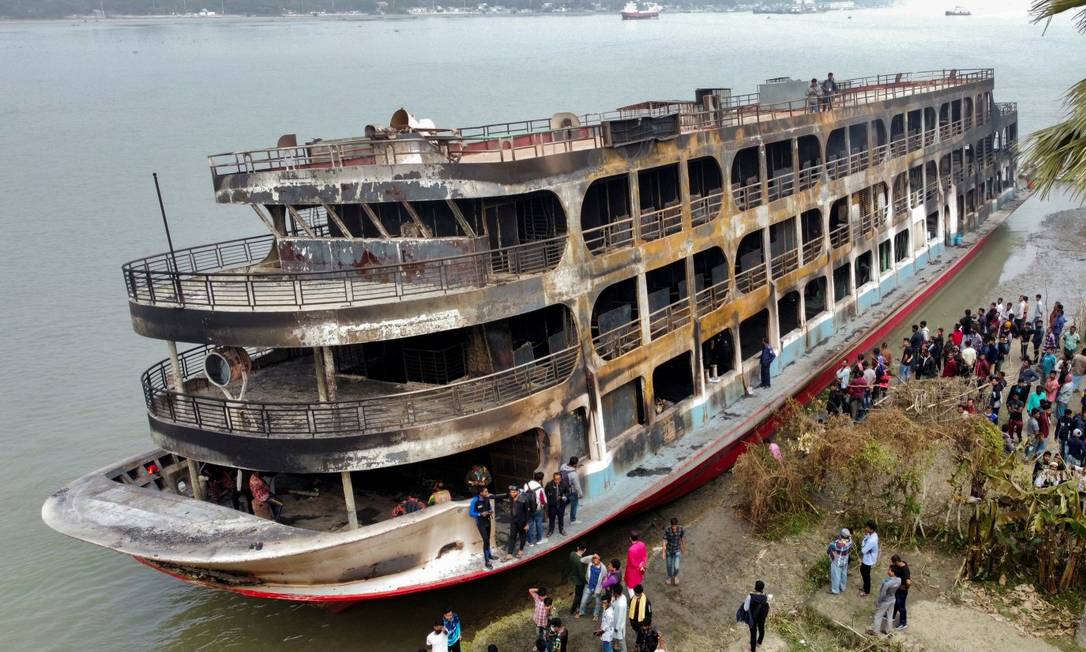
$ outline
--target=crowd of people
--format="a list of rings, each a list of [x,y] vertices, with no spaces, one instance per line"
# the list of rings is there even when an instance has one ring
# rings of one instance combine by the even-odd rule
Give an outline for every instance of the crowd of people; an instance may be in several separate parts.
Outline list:
[[[881,552],[877,523],[869,520],[864,527],[864,535],[858,547],[854,543],[850,529],[843,528],[828,546],[826,552],[829,563],[830,593],[836,596],[846,592],[849,568],[854,555],[859,556],[861,579],[860,595],[866,597],[872,594],[872,570],[877,567]],[[907,599],[911,583],[911,567],[899,554],[893,554],[887,567],[887,576],[881,583],[875,596],[875,608],[872,627],[866,631],[871,635],[881,635],[907,629]]]
[[[1036,463],[1034,481],[1040,487],[1074,480],[1086,486],[1082,468],[1086,458],[1086,394],[1082,393],[1086,367],[1086,354],[1077,326],[1071,323],[1060,301],[1048,312],[1042,294],[1034,297],[1020,296],[1017,302],[997,300],[987,308],[967,309],[951,328],[937,328],[933,333],[925,320],[913,325],[911,335],[903,339],[897,358],[897,377],[892,376],[894,354],[886,343],[850,362],[842,360],[826,406],[829,414],[848,413],[856,421],[862,420],[894,383],[905,383],[917,378],[960,377],[976,382],[977,392],[961,397],[961,413],[982,415],[1001,428],[1007,453],[1021,452],[1028,463]]]

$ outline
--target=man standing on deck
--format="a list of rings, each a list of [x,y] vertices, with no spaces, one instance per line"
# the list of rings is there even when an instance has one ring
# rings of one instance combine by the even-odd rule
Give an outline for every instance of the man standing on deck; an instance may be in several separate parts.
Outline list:
[[[556,518],[558,524],[559,534],[565,536],[564,525],[566,503],[569,503],[570,488],[560,472],[556,472],[544,488],[544,494],[546,498],[548,515],[548,527],[547,536],[553,536]]]
[[[509,491],[511,522],[507,551],[509,555],[514,555],[518,558],[522,557],[529,526],[528,501],[527,496],[521,493],[518,487],[511,485]]]
[[[771,347],[768,339],[763,337],[762,340],[762,351],[759,359],[760,367],[761,383],[759,387],[768,388],[771,386],[770,373],[770,366],[777,356]]]
[[[527,537],[527,543],[529,547],[547,542],[544,532],[544,524],[547,511],[547,502],[543,487],[543,471],[535,471],[532,479],[525,484],[523,491],[531,494],[528,500],[529,526]]]
[[[570,488],[569,500],[570,506],[570,524],[576,522],[579,500],[582,496],[582,491],[577,470],[579,462],[579,458],[575,456],[570,458],[568,463],[561,465],[559,470],[563,478]]]
[[[473,497],[469,504],[469,515],[474,518],[478,530],[481,535],[485,568],[489,570],[493,568],[490,544],[491,532],[491,519],[492,513],[489,490],[484,486],[477,496]]]
[[[823,111],[828,111],[832,109],[834,98],[838,91],[838,85],[837,85],[832,72],[827,73],[827,79],[822,82],[822,99],[821,99]]]

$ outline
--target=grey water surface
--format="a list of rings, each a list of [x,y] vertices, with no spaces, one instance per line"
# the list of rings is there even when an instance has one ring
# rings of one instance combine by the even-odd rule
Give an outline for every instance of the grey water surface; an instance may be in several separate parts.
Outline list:
[[[995,67],[997,101],[1018,101],[1022,135],[1059,119],[1062,92],[1083,75],[1086,41],[1066,21],[1053,23],[1046,35],[1027,21],[1023,1],[1000,13],[947,20],[940,5],[791,17],[733,13],[667,14],[657,21],[624,22],[611,15],[360,20],[316,19],[174,19],[0,23],[0,366],[0,546],[0,650],[270,648],[328,645],[346,649],[413,650],[420,647],[433,616],[445,603],[455,604],[470,629],[524,604],[523,589],[536,581],[557,581],[562,560],[555,557],[477,584],[332,613],[312,607],[247,599],[187,586],[114,553],[65,538],[41,524],[41,501],[69,479],[150,447],[138,377],[143,369],[167,355],[164,343],[142,339],[131,332],[120,266],[124,261],[166,250],[150,173],[159,172],[176,246],[183,247],[263,232],[249,209],[214,204],[206,155],[269,146],[284,132],[304,138],[358,135],[365,124],[385,122],[401,105],[446,127],[608,109],[644,99],[691,99],[695,87],[726,86],[743,93],[770,77],[852,76],[940,68]],[[1004,275],[1003,268],[1027,269],[1038,251],[1025,246],[1048,212],[1078,205],[1060,196],[1050,206],[1035,199],[961,280],[941,297],[955,310]],[[595,534],[597,541],[615,544],[623,535],[619,525]]]

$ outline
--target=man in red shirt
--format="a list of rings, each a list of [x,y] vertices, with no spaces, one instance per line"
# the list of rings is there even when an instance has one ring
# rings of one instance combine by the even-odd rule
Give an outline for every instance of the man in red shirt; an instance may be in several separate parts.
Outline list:
[[[863,405],[867,390],[867,383],[862,374],[853,375],[849,383],[850,413],[854,421],[857,421],[864,416],[863,409]]]
[[[986,358],[986,354],[980,353],[974,367],[974,374],[979,385],[986,383],[991,371],[990,365]]]

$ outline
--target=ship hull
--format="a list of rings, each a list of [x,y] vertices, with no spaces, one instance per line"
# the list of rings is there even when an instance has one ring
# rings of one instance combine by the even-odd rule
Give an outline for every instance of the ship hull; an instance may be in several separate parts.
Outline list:
[[[915,282],[912,293],[899,299],[885,316],[838,346],[798,382],[793,382],[777,400],[765,401],[733,427],[722,428],[711,441],[665,475],[661,475],[632,499],[604,513],[594,514],[594,520],[582,527],[570,530],[571,537],[580,536],[620,518],[630,516],[672,502],[703,486],[731,468],[747,447],[772,433],[776,426],[776,412],[785,401],[790,399],[806,405],[833,381],[837,362],[844,356],[853,357],[887,339],[888,334],[901,325],[925,301],[939,292],[976,256],[989,238],[990,228],[953,260],[935,271],[933,278]],[[491,571],[479,569],[432,581],[409,581],[398,584],[367,581],[320,584],[278,584],[273,581],[252,585],[229,585],[148,557],[133,555],[139,562],[187,582],[206,587],[225,590],[252,597],[321,603],[353,602],[387,598],[463,584],[515,568],[564,547],[553,542],[549,547],[537,546],[533,554],[498,565]],[[362,547],[345,548],[336,557],[342,563]],[[582,506],[582,512],[604,505]]]
[[[622,20],[647,20],[659,18],[659,12],[622,12]]]

